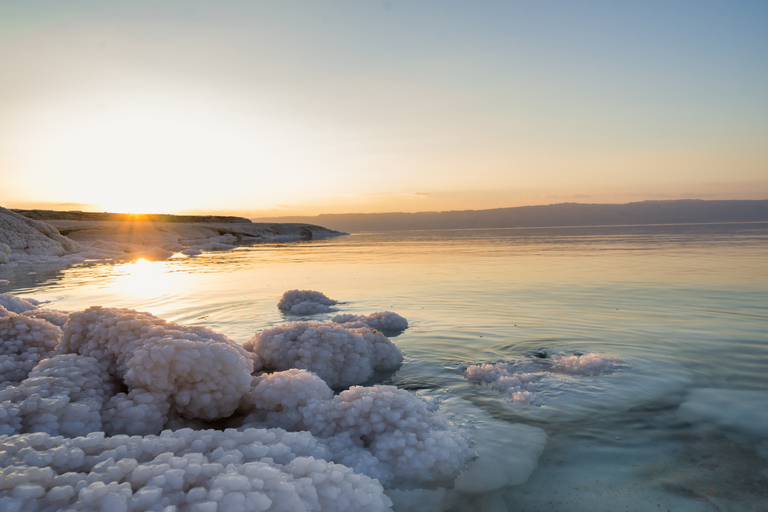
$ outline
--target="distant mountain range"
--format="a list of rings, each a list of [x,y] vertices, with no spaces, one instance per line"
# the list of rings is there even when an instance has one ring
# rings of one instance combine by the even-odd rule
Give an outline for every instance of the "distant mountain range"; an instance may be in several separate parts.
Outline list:
[[[316,216],[276,217],[251,219],[256,222],[308,223],[346,232],[437,229],[579,226],[744,222],[768,221],[768,200],[666,200],[662,201],[647,201],[624,204],[590,204],[572,203],[477,210],[405,213],[325,214]]]

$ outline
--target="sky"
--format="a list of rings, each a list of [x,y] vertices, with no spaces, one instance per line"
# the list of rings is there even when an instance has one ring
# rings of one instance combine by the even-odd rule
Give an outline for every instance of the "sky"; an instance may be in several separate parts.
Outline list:
[[[610,203],[665,199],[768,199],[768,2],[689,0],[526,0],[336,0],[212,1],[0,0],[0,207],[148,213],[217,213],[249,216],[310,215],[325,213],[464,210],[567,202]]]

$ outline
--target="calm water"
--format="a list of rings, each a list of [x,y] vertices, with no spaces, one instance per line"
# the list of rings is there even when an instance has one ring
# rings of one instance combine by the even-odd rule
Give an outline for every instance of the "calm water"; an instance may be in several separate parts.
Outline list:
[[[312,242],[241,247],[234,251],[152,263],[80,266],[67,269],[30,266],[0,269],[0,278],[11,281],[0,290],[47,301],[53,309],[75,310],[94,305],[139,309],[182,324],[205,325],[242,343],[263,328],[289,321],[275,306],[284,291],[296,288],[318,290],[344,303],[337,310],[359,314],[390,309],[408,318],[411,327],[393,340],[406,355],[405,365],[388,382],[423,394],[449,393],[472,403],[499,420],[536,426],[547,432],[547,444],[528,482],[471,498],[474,505],[491,510],[557,510],[576,511],[617,510],[768,510],[768,435],[755,446],[737,436],[681,420],[676,411],[690,389],[767,390],[768,381],[768,223],[750,224],[391,232],[360,234]],[[630,363],[623,375],[596,377],[584,385],[565,382],[549,391],[556,399],[548,407],[514,406],[495,390],[467,383],[462,371],[471,364],[529,360],[540,354],[593,352],[622,358]],[[333,315],[317,315],[312,319],[323,320]],[[468,504],[456,502],[456,511]]]

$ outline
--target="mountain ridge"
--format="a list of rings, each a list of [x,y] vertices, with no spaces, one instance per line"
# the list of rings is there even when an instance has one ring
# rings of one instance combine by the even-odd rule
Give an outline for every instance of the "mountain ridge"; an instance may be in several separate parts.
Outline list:
[[[348,232],[429,229],[451,229],[580,226],[705,223],[768,221],[768,200],[716,200],[684,199],[680,200],[653,200],[621,204],[599,203],[568,203],[473,210],[430,211],[409,213],[405,212],[328,214],[309,216],[267,217],[250,219],[256,222],[296,222],[320,224],[328,228]]]

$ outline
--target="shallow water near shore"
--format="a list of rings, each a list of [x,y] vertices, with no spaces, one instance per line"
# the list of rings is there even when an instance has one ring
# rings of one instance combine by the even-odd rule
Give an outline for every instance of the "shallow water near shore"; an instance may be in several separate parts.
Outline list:
[[[49,302],[44,307],[72,311],[95,305],[136,309],[183,324],[206,326],[242,343],[264,328],[300,319],[327,320],[336,313],[288,318],[275,307],[284,290],[315,289],[340,302],[336,312],[363,314],[390,309],[406,317],[411,326],[393,340],[405,354],[405,365],[386,382],[424,394],[446,393],[464,399],[498,419],[540,427],[547,433],[547,444],[529,481],[450,504],[448,511],[474,506],[480,510],[559,511],[629,510],[768,511],[768,438],[743,433],[760,430],[760,425],[743,425],[731,414],[731,424],[680,413],[680,407],[700,388],[728,391],[768,391],[768,223],[738,224],[426,231],[367,233],[306,242],[244,246],[232,251],[157,262],[81,265],[70,268],[26,265],[0,267],[1,291]],[[510,403],[507,396],[489,387],[468,383],[463,371],[470,365],[504,362],[528,362],[558,354],[567,355],[590,353],[620,358],[628,364],[614,373],[571,381],[553,377],[551,387],[542,390],[543,406]]]

